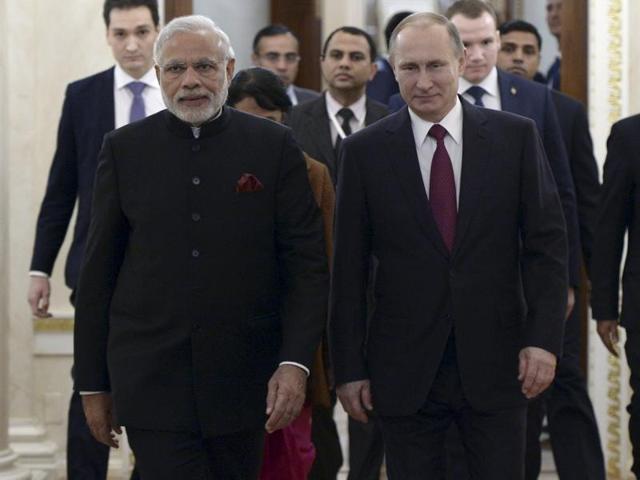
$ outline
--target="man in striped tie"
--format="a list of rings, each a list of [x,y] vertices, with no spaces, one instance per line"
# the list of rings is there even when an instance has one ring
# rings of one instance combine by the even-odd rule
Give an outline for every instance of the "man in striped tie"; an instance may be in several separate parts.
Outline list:
[[[454,23],[439,15],[419,12],[403,20],[391,37],[390,60],[407,107],[344,140],[341,150],[331,302],[330,343],[338,396],[349,416],[364,423],[374,411],[382,429],[389,479],[445,478],[445,434],[453,423],[459,427],[472,478],[518,480],[524,477],[526,403],[550,386],[561,346],[568,285],[566,228],[558,193],[534,123],[528,119],[478,107],[458,96],[458,78],[465,68],[466,52]],[[370,259],[378,260],[373,317],[369,319],[365,307]]]

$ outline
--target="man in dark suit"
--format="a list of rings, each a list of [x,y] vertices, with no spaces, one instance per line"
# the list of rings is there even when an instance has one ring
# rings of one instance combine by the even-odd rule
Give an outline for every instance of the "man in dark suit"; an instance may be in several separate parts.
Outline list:
[[[566,307],[567,275],[566,229],[557,190],[533,121],[521,117],[475,107],[457,96],[458,79],[465,66],[464,48],[454,25],[444,17],[426,12],[408,17],[397,28],[392,39],[391,62],[408,107],[345,140],[342,148],[336,224],[336,240],[331,299],[330,343],[339,398],[350,416],[367,422],[368,411],[376,410],[383,431],[389,479],[444,478],[444,435],[453,422],[459,427],[473,478],[523,479],[526,401],[542,392],[553,380],[556,358],[561,349],[563,321]],[[369,260],[373,255],[379,263],[375,289],[375,310],[368,329],[366,306]]]
[[[287,26],[275,24],[267,26],[258,31],[254,38],[252,60],[255,65],[271,70],[280,77],[287,89],[287,93],[293,105],[304,103],[319,97],[319,92],[293,85],[297,76],[300,61],[299,46],[299,40]]]
[[[341,141],[347,136],[373,123],[387,115],[388,111],[385,106],[366,97],[367,82],[373,78],[376,72],[376,48],[370,36],[360,28],[345,26],[337,29],[328,36],[323,46],[321,60],[322,73],[327,85],[327,90],[318,98],[305,104],[293,108],[289,120],[289,124],[303,150],[313,158],[327,165],[335,182],[337,175],[337,149]]]
[[[638,302],[640,286],[637,276],[640,250],[638,240],[640,225],[639,217],[640,197],[640,115],[634,115],[613,125],[607,144],[607,155],[604,167],[604,177],[595,234],[591,273],[592,277],[592,288],[591,303],[593,316],[597,321],[597,330],[604,344],[613,355],[617,356],[618,324],[626,329],[625,353],[630,370],[631,401],[627,409],[629,413],[629,434],[632,444],[633,464],[631,470],[640,479],[640,310]],[[619,311],[620,267],[627,234],[625,266],[622,278],[622,311]]]
[[[168,110],[106,135],[99,159],[89,234],[77,295],[75,342],[76,383],[92,433],[100,442],[117,447],[113,434],[124,424],[143,479],[201,478],[257,479],[264,430],[273,431],[290,423],[302,408],[308,371],[324,327],[327,301],[327,262],[320,214],[309,186],[304,159],[289,130],[271,122],[223,107],[235,61],[227,35],[205,16],[175,18],[160,33],[155,48],[156,70]]]
[[[326,38],[322,49],[321,68],[328,87],[320,98],[294,108],[288,121],[301,148],[312,157],[328,166],[334,183],[337,181],[337,161],[340,144],[345,137],[385,117],[388,112],[385,106],[367,97],[366,86],[376,73],[376,47],[370,35],[356,27],[344,26],[335,30]],[[375,421],[365,425],[349,419],[349,480],[375,480],[379,479],[383,456],[382,436]],[[310,476],[312,480],[335,479],[342,461],[336,427],[333,418],[333,409],[315,408],[314,412],[312,432],[317,451],[317,458]]]
[[[561,480],[574,478],[602,480],[606,478],[603,453],[597,423],[580,363],[581,344],[580,309],[574,308],[565,325],[563,352],[554,383],[544,396],[531,402],[528,407],[526,468],[526,479],[536,480],[540,472],[541,455],[539,438],[544,417],[546,413],[556,469]],[[593,232],[599,192],[599,180],[587,116],[583,104],[555,90],[551,92],[570,163],[576,191],[582,258],[588,273],[593,243]],[[538,71],[540,60],[541,38],[535,26],[522,20],[514,20],[500,26],[501,49],[498,58],[498,67],[503,70],[532,80]]]
[[[563,0],[546,0],[546,20],[549,30],[556,38],[559,46],[562,33],[562,10]],[[548,87],[555,90],[559,90],[561,86],[561,58],[559,54],[554,60],[547,71],[546,80]]]
[[[107,31],[107,40],[116,61],[115,67],[72,83],[67,88],[58,131],[57,147],[50,170],[47,188],[38,218],[31,266],[28,298],[33,314],[39,317],[49,316],[50,276],[69,225],[76,201],[78,208],[73,238],[65,267],[65,282],[72,291],[72,304],[88,230],[92,194],[98,154],[104,136],[107,132],[165,108],[153,67],[152,52],[159,20],[156,0],[107,0],[104,4],[103,13]],[[75,391],[71,397],[67,438],[67,475],[69,479],[106,479],[109,449],[93,439],[86,424],[79,396]]]

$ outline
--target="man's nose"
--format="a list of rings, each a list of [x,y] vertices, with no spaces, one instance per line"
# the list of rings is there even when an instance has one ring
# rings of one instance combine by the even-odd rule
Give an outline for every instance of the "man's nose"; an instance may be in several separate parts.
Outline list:
[[[416,85],[419,89],[423,90],[427,90],[431,87],[433,83],[431,79],[431,76],[424,70],[422,68],[418,74]]]
[[[138,42],[134,35],[132,35],[127,38],[126,43],[126,50],[130,52],[136,51],[138,48]]]
[[[287,63],[286,58],[282,55],[281,55],[276,62],[276,69],[280,71],[283,71],[287,69]]]
[[[475,61],[483,59],[482,50],[479,46],[475,45],[472,45],[474,46],[467,47],[468,57],[469,61]]]
[[[184,88],[191,89],[199,87],[201,84],[200,78],[191,65],[186,70],[182,79],[182,87]]]

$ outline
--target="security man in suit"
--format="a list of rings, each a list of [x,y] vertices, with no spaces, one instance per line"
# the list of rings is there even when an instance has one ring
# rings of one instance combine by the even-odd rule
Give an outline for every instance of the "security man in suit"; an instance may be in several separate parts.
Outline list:
[[[580,313],[579,308],[574,308],[565,325],[563,353],[553,385],[544,397],[530,402],[528,409],[526,475],[527,480],[538,479],[541,458],[539,438],[545,413],[547,417],[556,468],[560,479],[583,479],[604,480],[606,476],[602,449],[597,423],[580,363],[581,342]],[[594,156],[587,115],[581,103],[555,90],[551,92],[569,159],[576,192],[583,262],[589,271],[593,242],[593,233],[600,187],[597,166]],[[535,26],[522,20],[513,20],[500,26],[501,49],[498,56],[498,66],[501,70],[533,80],[540,64],[541,37]],[[584,303],[578,300],[577,305]]]
[[[596,227],[591,271],[592,279],[592,290],[591,303],[593,318],[597,320],[597,331],[602,341],[611,354],[617,356],[618,326],[626,330],[625,354],[630,371],[631,401],[627,408],[629,415],[629,435],[632,445],[633,464],[631,468],[636,478],[640,478],[640,310],[638,302],[640,287],[638,274],[640,249],[638,238],[640,226],[639,215],[640,209],[640,115],[635,115],[619,121],[613,125],[607,144],[607,154],[604,166],[604,177]],[[626,257],[622,274],[620,268],[626,246]],[[620,310],[620,285],[622,289],[622,306]]]
[[[346,139],[341,151],[331,298],[330,343],[338,395],[346,411],[356,420],[367,422],[371,411],[376,412],[383,434],[389,480],[445,479],[445,434],[454,422],[460,430],[472,478],[515,480],[523,479],[526,401],[544,391],[553,379],[556,360],[560,352],[567,295],[567,248],[565,224],[557,189],[533,120],[520,116],[477,107],[457,95],[459,76],[465,68],[466,52],[453,23],[440,15],[425,13],[408,16],[393,32],[390,58],[407,107]],[[378,259],[374,315],[369,319],[366,300],[370,259]]]
[[[293,106],[319,97],[319,92],[297,86],[294,83],[297,76],[300,61],[299,46],[299,40],[289,28],[283,25],[275,24],[266,26],[257,32],[253,40],[253,47],[252,60],[255,66],[259,66],[270,70],[279,76],[287,89],[287,93]]]
[[[115,67],[69,84],[67,89],[59,125],[56,151],[53,158],[46,191],[37,221],[36,236],[30,270],[30,284],[28,298],[33,314],[38,317],[49,317],[50,276],[69,225],[76,202],[78,208],[73,237],[65,268],[65,282],[72,292],[71,299],[73,303],[89,225],[90,210],[97,159],[104,135],[110,131],[159,111],[165,108],[153,67],[153,45],[157,35],[159,19],[157,0],[105,0],[103,10],[107,40],[116,62]],[[69,479],[106,479],[109,449],[94,440],[87,427],[78,393],[74,392],[71,399],[67,437],[67,475]]]
[[[317,99],[293,108],[288,121],[301,148],[312,157],[328,166],[334,185],[337,180],[338,165],[337,161],[340,144],[347,136],[360,130],[386,116],[388,112],[385,106],[367,97],[366,92],[367,83],[376,75],[376,47],[370,35],[357,27],[343,26],[329,34],[322,48],[321,69],[328,86],[326,91]],[[362,424],[349,419],[349,480],[378,480],[383,459],[382,437],[376,423]],[[311,479],[335,479],[342,461],[336,427],[333,418],[333,408],[325,410],[317,407],[314,411],[313,437],[317,450],[317,459],[310,476]]]

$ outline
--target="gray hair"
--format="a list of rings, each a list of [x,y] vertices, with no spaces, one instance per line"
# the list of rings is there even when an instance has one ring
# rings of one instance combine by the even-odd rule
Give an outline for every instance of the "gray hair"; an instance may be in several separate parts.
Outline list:
[[[448,19],[444,16],[435,13],[427,12],[418,12],[407,17],[398,24],[391,34],[389,45],[389,54],[391,59],[393,59],[397,38],[400,32],[407,27],[412,26],[416,26],[425,28],[437,25],[443,26],[446,28],[450,38],[453,51],[457,58],[462,57],[464,50],[464,46],[456,26]]]
[[[177,33],[187,33],[210,32],[215,34],[218,38],[218,43],[216,46],[222,51],[224,61],[235,58],[235,54],[232,47],[228,36],[223,30],[218,27],[214,21],[207,17],[200,15],[192,15],[174,18],[162,29],[157,38],[154,47],[154,61],[159,66],[165,44],[169,40]]]

